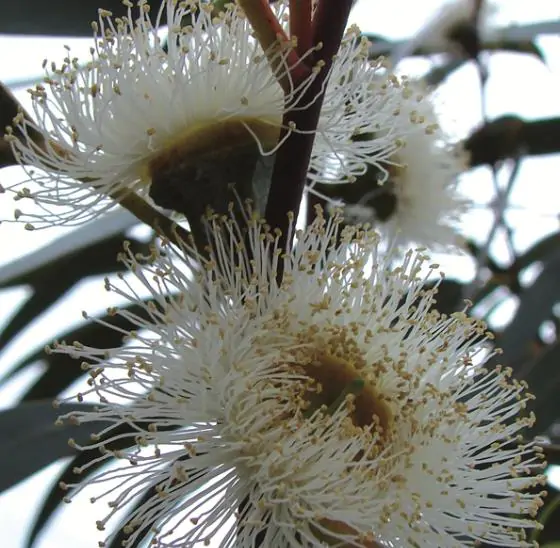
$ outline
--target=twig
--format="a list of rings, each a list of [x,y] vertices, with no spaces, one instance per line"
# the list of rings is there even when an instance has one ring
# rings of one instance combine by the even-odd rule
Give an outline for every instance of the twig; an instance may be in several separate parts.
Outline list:
[[[312,45],[318,49],[313,59],[320,71],[312,83],[300,99],[299,103],[308,106],[300,110],[296,108],[285,114],[283,120],[283,128],[296,127],[297,131],[292,131],[283,146],[278,150],[272,176],[265,216],[271,226],[280,228],[282,232],[280,244],[285,250],[291,244],[287,240],[287,216],[290,211],[297,218],[305,185],[314,139],[314,135],[319,119],[326,85],[333,59],[339,48],[352,5],[352,0],[322,0],[317,7],[312,24]],[[287,130],[283,129],[284,136]]]
[[[129,192],[129,193],[112,196],[119,204],[130,212],[141,221],[152,227],[157,234],[166,238],[181,248],[182,244],[190,241],[191,236],[189,232],[153,207],[145,200],[135,193]]]
[[[302,81],[309,75],[309,69],[301,61],[296,50],[292,48],[291,42],[276,17],[269,4],[268,0],[239,0],[239,4],[247,17],[263,50],[285,93],[289,93],[297,82]],[[282,74],[284,67],[288,67],[288,74]]]

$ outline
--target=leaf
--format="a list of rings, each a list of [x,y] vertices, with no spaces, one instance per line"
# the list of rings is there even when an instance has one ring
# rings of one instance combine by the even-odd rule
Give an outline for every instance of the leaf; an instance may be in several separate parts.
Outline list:
[[[549,523],[550,518],[560,509],[560,494],[558,494],[553,498],[548,500],[544,506],[539,513],[538,521],[545,526]],[[530,537],[530,542],[535,542],[539,540],[544,534],[540,530],[534,529]],[[560,546],[560,542],[553,542],[553,543],[546,545],[550,547],[555,545]],[[555,522],[559,522],[556,518]]]
[[[440,282],[436,296],[436,303],[435,308],[441,313],[446,314],[450,314],[459,310],[464,305],[463,294],[464,284],[456,280],[446,278]],[[433,286],[433,284],[427,284],[427,287]]]
[[[527,360],[531,360],[531,345],[536,338],[541,324],[549,318],[552,313],[553,306],[560,298],[560,255],[560,251],[551,256],[544,266],[542,271],[532,285],[525,289],[520,296],[520,304],[513,319],[506,327],[496,341],[497,346],[503,349],[502,355],[498,357],[500,362],[513,368],[518,375],[524,376],[529,371],[523,365]]]
[[[60,481],[68,484],[72,484],[81,478],[72,472],[77,467],[85,466],[92,458],[91,452],[85,451],[77,454],[67,465],[53,482],[49,491],[44,498],[28,535],[26,543],[27,547],[31,548],[37,537],[54,512],[61,504],[66,493],[60,487]],[[99,468],[99,465],[93,465],[92,470]]]
[[[42,400],[33,402],[24,402],[15,407],[0,412],[0,436],[3,441],[0,456],[0,492],[6,490],[44,467],[61,458],[74,455],[76,451],[68,445],[68,440],[71,436],[80,444],[88,443],[90,434],[101,427],[102,423],[90,423],[86,425],[75,426],[66,424],[58,426],[55,422],[59,415],[76,410],[92,410],[93,406],[84,404],[80,405],[62,404],[59,409],[54,409],[51,401]]]
[[[514,272],[518,272],[538,261],[545,261],[547,257],[560,248],[560,232],[551,234],[539,241],[521,255],[517,257],[511,268]]]
[[[72,230],[68,235],[58,238],[53,242],[35,251],[5,265],[0,268],[0,287],[9,287],[26,283],[26,276],[39,269],[60,258],[71,256],[80,249],[85,248],[108,238],[124,232],[140,222],[130,213],[126,209],[119,208],[105,214],[99,219],[92,220],[82,227]]]
[[[61,504],[66,493],[59,488],[60,482],[71,484],[79,482],[92,475],[107,463],[104,460],[89,464],[87,470],[83,470],[79,475],[75,473],[76,468],[81,468],[100,455],[96,450],[86,450],[77,454],[73,460],[62,470],[44,499],[27,539],[27,547],[30,548],[53,513]],[[121,424],[113,428],[111,432],[104,436],[103,440],[107,441],[110,437],[117,436],[132,431],[130,425]],[[106,447],[111,450],[126,449],[130,445],[125,438],[110,442],[106,442]],[[134,509],[153,496],[154,490],[150,489],[133,507]],[[125,539],[126,535],[121,530],[111,545],[117,547],[122,546],[119,542]],[[146,428],[149,424],[140,422],[135,425]],[[134,543],[130,548],[135,548],[138,544]]]
[[[535,400],[531,406],[536,416],[536,423],[533,429],[533,433],[538,434],[544,434],[560,417],[560,407],[558,403],[558,394],[560,394],[560,343],[557,343],[543,351],[530,365],[525,367],[526,372],[523,376],[529,386],[530,392],[535,395]]]
[[[429,71],[423,78],[427,85],[436,87],[444,81],[454,72],[460,68],[465,64],[466,60],[464,59],[458,59],[449,61],[437,66]]]
[[[73,382],[83,374],[78,361],[65,354],[54,353],[47,355],[43,349],[30,356],[26,356],[12,371],[11,376],[35,361],[42,360],[48,364],[48,368],[27,391],[22,397],[23,401],[47,398],[55,398]],[[87,346],[102,349],[116,348],[122,344],[123,335],[121,330],[129,331],[137,327],[136,325],[120,315],[106,314],[100,318],[100,321],[111,324],[116,329],[111,329],[96,321],[92,321],[60,335],[59,339],[71,342],[78,341]],[[148,319],[144,307],[136,304],[121,308],[141,317]]]
[[[31,118],[11,92],[6,86],[0,83],[0,168],[15,165],[18,163],[13,154],[8,142],[4,141],[3,137],[6,133],[5,127],[13,128],[13,120],[16,115],[22,113],[25,119],[31,120]],[[31,126],[29,129],[29,135],[36,144],[41,145],[43,142],[43,135]],[[20,131],[14,128],[13,133],[14,136],[21,135]],[[4,17],[4,12],[3,12],[0,20]],[[0,193],[2,192],[2,188],[0,184]]]
[[[450,37],[450,41],[457,42],[468,58],[476,57],[476,53],[484,51],[491,52],[506,52],[531,55],[545,63],[545,57],[542,51],[534,41],[529,39],[520,39],[506,36],[502,39],[495,40],[483,39],[479,42],[475,36],[470,25],[459,25]],[[392,41],[378,35],[367,33],[363,35],[371,42],[368,54],[369,58],[376,58],[380,56],[390,57],[393,52],[404,47],[409,40],[397,41]],[[436,47],[419,46],[411,52],[410,56],[426,57],[438,54],[449,54],[449,50],[438,44]],[[508,29],[504,29],[506,33]]]
[[[125,545],[128,548],[138,548],[145,540],[142,535],[139,535],[133,543],[124,543],[128,537],[121,528],[116,534],[107,548],[120,548]],[[129,512],[129,515],[145,503],[157,495],[156,487],[151,487],[134,505]]]
[[[43,2],[39,0],[21,0],[10,4],[8,9],[3,9],[0,21],[0,33],[11,34],[65,36],[85,36],[90,37],[92,34],[90,21],[98,19],[98,8],[102,7],[114,13],[115,16],[124,16],[127,12],[121,0],[81,0],[77,2],[69,2],[65,0],[49,0],[49,2]],[[153,19],[157,13],[157,9],[153,9]]]
[[[117,261],[117,255],[123,248],[123,235],[117,235],[82,248],[60,257],[58,260],[47,263],[32,271],[10,279],[9,283],[30,284],[33,288],[33,294],[12,318],[0,334],[0,349],[4,348],[9,342],[33,321],[46,311],[49,307],[60,300],[76,283],[89,276],[110,273],[124,269]],[[148,250],[148,244],[136,242],[136,249],[141,252]]]

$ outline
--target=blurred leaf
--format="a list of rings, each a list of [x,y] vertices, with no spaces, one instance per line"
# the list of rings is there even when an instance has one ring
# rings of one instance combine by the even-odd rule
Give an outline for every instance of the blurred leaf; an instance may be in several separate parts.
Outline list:
[[[531,406],[536,416],[536,423],[533,429],[533,433],[538,434],[545,434],[548,429],[560,418],[560,402],[558,398],[560,394],[560,343],[557,343],[542,352],[539,356],[528,365],[523,368],[525,372],[522,377],[528,382],[530,392],[535,395],[536,399]]]
[[[545,504],[540,511],[537,520],[546,527],[541,531],[534,529],[529,539],[532,542],[547,540],[554,540],[554,542],[545,545],[551,547],[555,546],[560,546],[560,542],[555,542],[558,538],[557,534],[551,537],[551,531],[547,526],[554,522],[556,530],[560,533],[560,528],[557,526],[560,525],[560,492],[556,496],[545,501]],[[554,515],[556,519],[552,520],[551,519]],[[559,514],[556,517],[555,514]]]
[[[20,0],[16,2],[9,2],[3,5],[0,21],[0,33],[9,34],[66,36],[85,36],[89,37],[92,35],[91,22],[98,19],[98,9],[103,8],[112,12],[117,16],[122,16],[126,14],[126,9],[121,0],[82,0],[78,1],[58,0],[50,0],[46,2],[39,0]],[[152,10],[153,17],[157,14],[157,10]]]
[[[560,152],[560,118],[554,118],[531,121],[526,121],[517,116],[509,115],[495,119],[476,129],[473,133],[464,143],[465,148],[470,154],[470,166],[474,167],[482,165],[494,165],[503,160],[521,155],[540,155]]]
[[[472,32],[472,25],[459,25],[455,30],[450,39],[459,44],[469,58],[473,58],[477,52],[487,51],[496,53],[499,52],[505,52],[531,55],[545,63],[545,57],[542,51],[533,40],[521,39],[511,39],[507,37],[503,39],[484,39],[478,43]],[[404,41],[391,41],[379,35],[365,33],[364,35],[371,43],[369,50],[369,54],[370,58],[376,58],[380,56],[390,57],[392,52],[403,46]],[[424,57],[440,54],[449,54],[449,51],[440,47],[435,48],[420,46],[411,53],[411,56]]]
[[[21,403],[16,407],[0,411],[0,434],[2,441],[2,449],[0,453],[0,491],[4,491],[46,466],[63,457],[75,455],[75,450],[68,445],[68,440],[71,436],[79,443],[88,443],[90,434],[104,425],[90,422],[87,426],[78,427],[66,424],[59,426],[54,424],[59,415],[78,409],[88,410],[94,409],[91,405],[78,405],[62,404],[59,409],[54,409],[50,400]]]
[[[122,233],[139,223],[138,219],[126,210],[121,208],[117,208],[96,219],[89,222],[84,226],[74,229],[68,234],[59,238],[35,251],[0,267],[0,287],[9,287],[22,284],[22,279],[28,274],[60,258],[69,256],[80,249]]]
[[[454,72],[465,64],[466,60],[462,59],[458,59],[449,61],[437,66],[424,75],[423,80],[430,86],[436,87],[444,81]]]
[[[99,457],[99,452],[95,450],[85,450],[77,454],[62,470],[52,485],[50,490],[43,500],[41,507],[29,534],[26,547],[30,548],[52,515],[61,504],[66,493],[58,485],[62,482],[70,485],[79,482],[84,481],[86,477],[91,476],[110,461],[100,461],[90,464],[93,459]],[[122,434],[138,430],[132,430],[130,425],[120,423],[104,436],[106,448],[110,450],[123,450],[129,448],[131,440],[126,438],[110,442],[106,441],[114,436],[117,437]],[[127,537],[121,530],[108,548],[123,546],[122,541]],[[134,504],[133,509],[139,506],[153,495],[154,491],[150,489]],[[137,422],[136,426],[147,428],[149,423]],[[135,548],[145,539],[141,538],[137,543],[130,545],[130,548]],[[88,468],[79,474],[74,473],[87,464]],[[73,430],[69,430],[70,435]]]
[[[140,534],[133,543],[125,542],[128,537],[124,532],[123,528],[121,528],[114,537],[107,548],[120,548],[124,546],[128,548],[138,548],[146,539]],[[128,513],[130,515],[138,508],[158,494],[155,487],[151,487],[133,506]]]
[[[503,353],[498,360],[505,365],[513,368],[518,375],[524,376],[526,371],[522,366],[527,360],[531,360],[531,344],[536,338],[541,324],[549,318],[552,313],[552,309],[555,303],[560,300],[560,251],[553,254],[544,265],[542,271],[532,285],[527,288],[521,293],[519,306],[512,320],[506,327],[496,342],[497,346],[503,349]]]
[[[0,82],[0,168],[18,164],[14,157],[9,143],[3,139],[6,127],[13,127],[13,119],[21,111],[26,119],[32,119],[29,115],[22,107],[19,102],[8,88]],[[30,126],[28,130],[31,138],[37,143],[43,142],[43,136],[35,129]],[[14,135],[20,135],[17,129],[14,129]],[[3,190],[0,184],[0,192]]]
[[[545,443],[541,445],[548,465],[560,465],[560,445],[551,443]]]
[[[512,269],[516,272],[518,272],[538,261],[543,261],[554,252],[560,249],[560,232],[549,235],[540,240],[522,254],[517,257]]]
[[[436,297],[436,303],[435,308],[441,313],[446,314],[450,314],[464,307],[463,294],[464,284],[456,280],[446,278],[441,281],[438,287],[438,291]],[[434,284],[427,284],[428,288]]]
[[[127,9],[123,4],[122,0],[82,0],[78,1],[60,0],[50,0],[46,3],[39,0],[18,0],[20,1],[7,3],[2,8],[2,16],[0,20],[0,34],[44,35],[57,36],[92,37],[91,21],[98,21],[98,9],[102,8],[113,13],[114,17],[121,17],[127,14]],[[153,8],[150,12],[150,19],[154,24],[158,13],[159,3],[153,2]],[[223,7],[226,1],[222,0],[217,0],[214,4],[218,9]],[[165,9],[160,24],[167,25]],[[135,16],[138,12],[135,7]]]
[[[42,349],[29,356],[25,356],[12,371],[9,378],[33,362],[43,360],[48,364],[48,368],[27,391],[22,397],[23,401],[57,397],[61,392],[67,388],[78,378],[84,374],[78,361],[65,354],[52,353],[48,355]],[[94,320],[60,335],[58,339],[70,342],[78,341],[87,346],[103,349],[118,348],[122,343],[123,334],[120,330],[130,331],[138,326],[120,315],[106,314],[99,319],[103,322],[109,323],[116,329],[110,329]],[[136,304],[121,308],[140,317],[148,318],[144,308]]]
[[[110,273],[124,269],[117,261],[117,254],[122,251],[124,236],[121,234],[79,249],[48,263],[44,264],[31,272],[27,272],[8,281],[6,285],[24,284],[31,285],[33,289],[33,294],[15,314],[0,334],[0,349],[4,348],[7,344],[27,326],[41,315],[53,304],[58,301],[77,283],[85,278],[90,276]],[[135,241],[134,246],[140,252],[148,251],[148,244]]]
[[[73,473],[73,469],[86,465],[92,458],[92,451],[79,452],[67,465],[66,465],[58,476],[53,482],[50,489],[43,499],[38,513],[27,537],[27,547],[31,548],[38,535],[51,516],[61,504],[66,493],[60,487],[60,481],[69,484],[79,481],[81,477]],[[101,465],[92,465],[92,471],[99,468]]]

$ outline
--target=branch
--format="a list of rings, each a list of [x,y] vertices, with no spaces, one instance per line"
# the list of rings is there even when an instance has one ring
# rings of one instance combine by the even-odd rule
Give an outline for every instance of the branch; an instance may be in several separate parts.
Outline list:
[[[503,160],[515,157],[521,153],[528,155],[536,155],[551,154],[560,152],[560,117],[531,121],[526,121],[516,116],[509,115],[498,118],[479,127],[464,143],[464,147],[470,154],[470,166],[474,167],[482,165],[494,165]]]
[[[189,242],[191,236],[189,232],[154,208],[142,198],[134,193],[126,193],[128,194],[112,196],[120,205],[129,211],[144,223],[153,228],[158,235],[163,236],[173,243],[181,247],[182,242]]]
[[[520,51],[530,53],[535,51],[526,49],[533,40],[540,35],[560,35],[560,21],[556,20],[520,26],[516,25],[498,29],[492,29],[491,33],[482,34],[480,50],[498,50],[505,49],[509,50],[518,47]],[[406,40],[394,41],[387,40],[382,37],[369,34],[364,34],[372,43],[369,49],[369,56],[373,58],[390,55],[394,51],[403,51],[414,37]],[[421,56],[449,53],[440,47],[424,46],[419,44],[406,55]]]

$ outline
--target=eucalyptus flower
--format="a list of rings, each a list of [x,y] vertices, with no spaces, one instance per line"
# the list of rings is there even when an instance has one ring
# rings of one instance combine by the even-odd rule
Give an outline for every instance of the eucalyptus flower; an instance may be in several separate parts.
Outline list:
[[[306,93],[323,67],[312,59],[322,44],[316,44],[292,61],[298,37],[264,52],[240,6],[228,3],[221,12],[208,2],[165,0],[154,17],[147,2],[140,2],[136,19],[130,2],[127,16],[119,19],[100,9],[99,21],[93,24],[95,39],[90,61],[84,67],[68,54],[61,65],[46,64],[46,81],[31,91],[33,122],[22,116],[16,117],[16,130],[9,138],[18,161],[26,168],[27,178],[5,190],[15,193],[15,199],[32,199],[39,207],[39,211],[16,211],[16,218],[29,222],[29,228],[61,224],[80,224],[111,208],[127,193],[137,193],[163,207],[197,219],[207,205],[217,209],[231,198],[227,191],[231,183],[237,183],[239,195],[265,203],[275,153],[294,132],[305,131],[289,120],[289,114],[310,106]],[[389,74],[382,60],[370,61],[367,57],[367,44],[355,27],[349,28],[331,67],[308,172],[310,184],[323,181],[352,181],[372,164],[382,164],[401,144],[405,135],[423,131],[420,125],[398,123],[396,115],[403,101],[399,80]],[[281,0],[272,6],[288,37],[289,0]],[[353,136],[378,131],[377,138],[358,142]],[[170,24],[165,42],[158,31],[164,19]],[[294,74],[305,65],[309,69],[306,76],[295,80]],[[385,82],[382,90],[377,84],[380,78]],[[192,211],[195,202],[201,206]]]
[[[77,449],[100,449],[100,455],[75,473],[117,458],[116,466],[98,471],[78,485],[61,484],[71,497],[92,485],[107,491],[91,500],[107,502],[97,523],[101,531],[130,502],[152,490],[153,495],[119,525],[132,543],[147,535],[155,547],[191,547],[214,542],[221,547],[254,547],[258,535],[262,546],[448,547],[473,546],[476,541],[511,547],[529,546],[524,529],[537,527],[534,516],[541,503],[540,496],[526,489],[543,481],[541,456],[532,444],[520,441],[521,431],[535,419],[523,410],[531,397],[506,369],[485,370],[481,345],[487,336],[484,325],[463,312],[444,317],[433,309],[436,290],[425,290],[425,282],[435,269],[421,250],[408,252],[400,264],[378,252],[378,235],[355,226],[341,229],[339,218],[325,219],[320,211],[308,229],[296,233],[294,246],[287,252],[278,248],[279,235],[253,214],[242,227],[230,216],[208,218],[212,257],[202,256],[186,244],[182,250],[164,242],[147,261],[127,249],[122,258],[131,275],[106,287],[144,310],[142,316],[123,309],[115,312],[135,324],[121,349],[96,349],[79,344],[56,344],[51,350],[81,359],[90,387],[76,398],[100,398],[95,411],[74,412],[61,418],[78,424],[106,422],[108,427],[93,435],[91,444]],[[140,296],[151,295],[148,304]]]
[[[397,116],[403,126],[412,122],[425,128],[423,132],[409,134],[398,149],[387,160],[383,171],[372,165],[369,172],[350,191],[353,195],[345,203],[335,196],[345,195],[346,189],[340,186],[329,193],[335,197],[326,199],[337,207],[343,207],[346,220],[351,223],[370,223],[390,241],[407,249],[412,243],[436,250],[450,250],[459,246],[461,241],[459,232],[462,216],[470,207],[471,201],[459,191],[460,174],[467,168],[467,153],[453,143],[439,125],[434,105],[427,89],[421,83],[404,80],[401,84],[403,95],[407,98]]]

